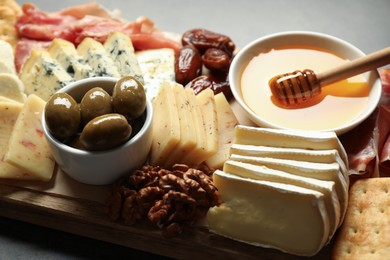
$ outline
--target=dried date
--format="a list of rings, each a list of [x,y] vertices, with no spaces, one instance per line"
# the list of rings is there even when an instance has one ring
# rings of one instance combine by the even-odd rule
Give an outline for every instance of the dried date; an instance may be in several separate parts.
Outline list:
[[[185,87],[191,88],[193,89],[195,94],[197,94],[204,90],[208,88],[212,90],[214,90],[213,91],[215,95],[219,93],[223,92],[225,96],[228,100],[232,98],[232,96],[233,96],[231,91],[230,84],[226,75],[223,77],[224,76],[207,75],[203,75],[194,79],[188,83]]]
[[[224,72],[228,72],[230,65],[231,61],[229,56],[226,52],[216,48],[210,48],[206,50],[206,52],[202,55],[202,59],[204,66],[210,70]]]
[[[208,48],[216,48],[220,49],[224,51],[231,57],[235,49],[235,45],[233,41],[228,36],[210,31],[205,29],[193,29],[185,32],[182,36],[182,42],[183,46],[192,45],[196,47],[202,55]]]
[[[175,58],[175,72],[176,82],[185,85],[194,78],[201,75],[202,69],[202,60],[201,56],[199,52],[193,45],[188,45],[181,48]]]

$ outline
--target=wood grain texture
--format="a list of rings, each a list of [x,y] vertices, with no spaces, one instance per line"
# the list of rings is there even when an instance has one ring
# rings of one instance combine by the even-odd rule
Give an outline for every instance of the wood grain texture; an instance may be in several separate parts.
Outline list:
[[[164,238],[156,227],[143,223],[130,226],[111,221],[106,214],[104,203],[49,193],[12,185],[2,182],[0,186],[0,215],[10,218],[74,234],[104,241],[131,248],[169,257],[177,258],[196,259],[207,256],[209,258],[214,257],[228,259],[302,259],[276,250],[252,246],[222,237],[208,232],[205,228],[197,227],[187,230],[179,237],[168,239]],[[319,254],[309,259],[330,259],[330,253],[331,245],[327,245]],[[102,186],[102,192],[107,191]]]

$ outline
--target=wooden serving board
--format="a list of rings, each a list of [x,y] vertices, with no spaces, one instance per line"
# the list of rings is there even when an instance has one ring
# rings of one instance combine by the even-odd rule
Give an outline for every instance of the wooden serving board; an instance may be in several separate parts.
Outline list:
[[[112,221],[106,213],[106,202],[111,186],[95,186],[83,184],[75,181],[59,170],[55,170],[55,174],[50,182],[46,183],[29,181],[20,181],[0,180],[0,215],[10,218],[74,234],[100,240],[151,253],[175,258],[198,259],[202,257],[232,259],[301,259],[301,258],[275,250],[253,246],[216,235],[211,233],[204,227],[200,225],[187,230],[179,237],[168,239],[163,237],[160,230],[156,227],[144,223],[128,226],[122,223]],[[237,104],[233,102],[232,107],[241,124],[253,124],[244,115]],[[315,256],[308,259],[330,259],[331,243]]]

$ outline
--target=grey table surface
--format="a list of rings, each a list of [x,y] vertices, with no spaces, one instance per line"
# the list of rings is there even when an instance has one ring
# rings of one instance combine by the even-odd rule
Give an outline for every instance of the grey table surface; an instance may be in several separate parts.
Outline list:
[[[161,30],[182,33],[189,29],[196,28],[204,28],[229,35],[238,46],[242,47],[259,37],[278,32],[297,30],[321,32],[346,40],[364,52],[369,53],[390,46],[390,0],[297,0],[293,1],[285,0],[219,0],[215,1],[207,0],[188,1],[184,0],[167,0],[163,1],[151,0],[134,1],[130,0],[113,0],[107,1],[99,0],[108,10],[121,9],[122,16],[128,20],[133,20],[140,16],[146,16],[152,19]],[[158,257],[149,254],[103,242],[0,217],[0,259],[104,259],[141,258]],[[18,0],[19,5],[30,1],[44,11],[55,11],[69,6],[87,2],[72,0],[62,1],[42,0],[24,1]]]

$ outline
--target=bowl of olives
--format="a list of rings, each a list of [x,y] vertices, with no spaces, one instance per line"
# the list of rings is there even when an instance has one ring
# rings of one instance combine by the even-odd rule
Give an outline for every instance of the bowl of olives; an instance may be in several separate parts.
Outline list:
[[[140,167],[146,162],[152,142],[152,124],[153,110],[151,102],[146,96],[143,85],[133,77],[128,76],[120,79],[109,77],[98,77],[83,79],[69,84],[54,94],[47,102],[42,118],[42,127],[53,155],[60,169],[74,179],[85,184],[98,185],[104,185],[112,183],[119,178],[130,171]]]

